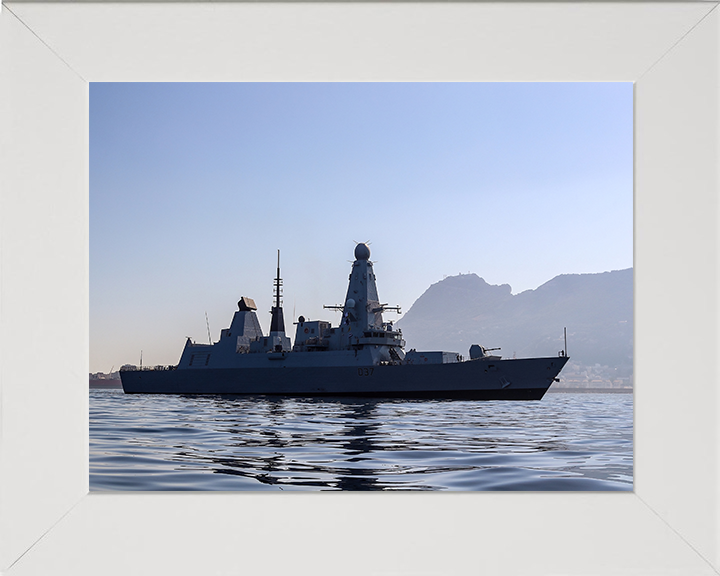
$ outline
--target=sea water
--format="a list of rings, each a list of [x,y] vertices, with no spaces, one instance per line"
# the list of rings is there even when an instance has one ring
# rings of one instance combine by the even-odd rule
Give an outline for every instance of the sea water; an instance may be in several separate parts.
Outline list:
[[[633,490],[633,394],[548,393],[541,401],[515,401],[318,399],[226,396],[125,395],[120,389],[90,390],[90,488],[94,491],[121,490],[216,490],[224,491],[337,490],[427,490],[460,491],[512,490],[533,491],[600,491]]]

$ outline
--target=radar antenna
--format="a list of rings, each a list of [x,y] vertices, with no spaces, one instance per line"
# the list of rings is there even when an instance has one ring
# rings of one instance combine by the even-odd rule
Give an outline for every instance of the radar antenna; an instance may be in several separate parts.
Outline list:
[[[388,304],[379,304],[379,306],[375,308],[372,309],[372,312],[376,313],[377,312],[394,311],[398,313],[399,314],[401,314],[401,308],[398,304],[398,306],[388,306]]]

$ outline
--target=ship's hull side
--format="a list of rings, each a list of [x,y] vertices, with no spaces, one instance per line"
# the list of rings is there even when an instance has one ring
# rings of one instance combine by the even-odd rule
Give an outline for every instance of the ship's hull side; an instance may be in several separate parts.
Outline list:
[[[386,398],[398,398],[504,400],[540,400],[567,361],[567,357],[525,359],[479,360],[445,364],[410,365],[250,368],[189,370],[129,371],[120,372],[125,393],[168,394],[227,394],[332,397],[340,396]]]

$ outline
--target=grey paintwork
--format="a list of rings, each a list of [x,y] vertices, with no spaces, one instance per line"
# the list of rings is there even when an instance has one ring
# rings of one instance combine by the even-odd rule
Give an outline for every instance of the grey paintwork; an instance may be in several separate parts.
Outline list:
[[[392,323],[383,321],[383,312],[389,308],[379,301],[369,249],[365,244],[357,244],[344,305],[330,307],[342,311],[341,321],[335,328],[327,321],[298,319],[293,348],[281,322],[274,322],[275,329],[267,337],[263,334],[251,299],[242,297],[229,328],[222,330],[220,340],[213,344],[196,344],[188,339],[177,366],[151,369],[125,369],[120,372],[125,393],[231,394],[256,394],[443,398],[540,399],[568,360],[567,356],[529,359],[505,359],[487,354],[484,348],[473,346],[470,361],[453,352],[405,352],[401,331],[393,330]],[[273,309],[274,318],[281,317],[278,291]],[[280,286],[279,265],[276,286]]]

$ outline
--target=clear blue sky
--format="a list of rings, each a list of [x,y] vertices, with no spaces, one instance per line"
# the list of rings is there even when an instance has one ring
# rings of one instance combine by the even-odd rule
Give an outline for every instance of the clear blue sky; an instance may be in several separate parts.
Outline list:
[[[600,272],[631,267],[632,263],[632,83],[314,83],[165,84],[92,83],[90,87],[90,370],[107,372],[126,363],[151,365],[177,363],[186,336],[207,343],[206,311],[213,340],[228,326],[240,295],[255,298],[262,327],[268,329],[277,249],[281,250],[286,327],[292,338],[297,315],[337,322],[337,313],[322,310],[322,304],[343,303],[355,241],[369,241],[381,300],[407,309],[432,284],[451,274],[474,272],[492,284],[510,284],[514,293],[536,288],[558,274]]]

